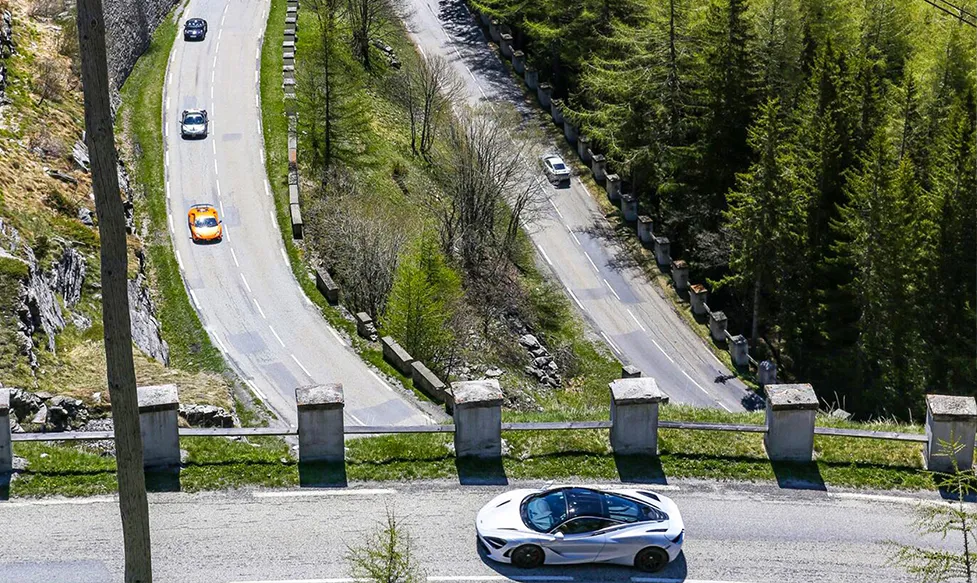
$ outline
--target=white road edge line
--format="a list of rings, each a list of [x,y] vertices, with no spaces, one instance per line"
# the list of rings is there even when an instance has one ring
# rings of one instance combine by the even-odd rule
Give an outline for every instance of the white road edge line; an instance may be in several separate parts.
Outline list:
[[[585,251],[584,253],[588,261],[592,267],[595,271],[595,272],[600,273],[600,270],[590,256],[588,252]]]
[[[230,249],[233,261],[236,267],[239,267],[239,263],[233,248]]]
[[[336,339],[341,345],[346,346],[346,344],[343,339],[338,333],[335,329],[330,326],[327,326],[327,328]]]
[[[367,371],[383,386],[392,392],[395,392],[393,388],[371,369],[367,367]]]
[[[606,279],[607,278],[602,278],[606,286],[617,299],[619,301],[621,301],[621,298]]]
[[[253,292],[252,291],[243,273],[241,273],[240,276],[249,294]]]
[[[585,309],[583,305],[574,293],[568,286],[566,289],[571,297],[581,310],[581,311],[585,311]]]
[[[293,360],[305,374],[311,378],[313,376],[309,372],[294,355],[295,354],[290,354],[290,356]]]
[[[181,255],[178,249],[175,253],[177,259],[178,265],[181,270],[184,268]]]
[[[283,258],[286,262],[288,262],[288,258],[284,248],[280,248],[280,251]]]
[[[258,388],[254,382],[250,380],[245,380],[246,383],[259,398],[263,402],[267,403],[267,399],[263,392]]]
[[[252,497],[257,498],[280,498],[303,497],[321,497],[366,495],[364,496],[393,495],[397,494],[397,490],[391,489],[347,488],[349,489],[326,489],[304,490],[274,491],[257,491],[252,493]]]
[[[540,252],[544,258],[547,263],[551,266],[553,266],[554,265],[545,251],[542,247],[538,247]]]
[[[173,218],[172,214],[168,216],[170,229],[172,234],[175,235],[175,230]]]
[[[188,290],[189,295],[191,300],[195,307],[199,310],[200,305],[197,299],[197,297],[194,290],[190,289],[192,290]]]
[[[267,319],[261,307],[256,298],[252,298],[252,300],[254,304],[262,318],[263,319]]]
[[[218,346],[222,352],[227,353],[226,347],[220,339],[214,330],[210,330],[211,336]]]
[[[615,352],[620,352],[620,351],[616,344],[609,338],[605,332],[601,331],[600,334]]]

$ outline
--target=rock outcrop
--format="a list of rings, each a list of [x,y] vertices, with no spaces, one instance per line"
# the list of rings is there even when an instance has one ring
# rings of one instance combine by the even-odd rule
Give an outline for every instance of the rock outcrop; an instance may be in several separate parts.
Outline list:
[[[128,281],[128,293],[130,308],[131,329],[133,342],[142,352],[164,364],[169,365],[169,351],[167,343],[162,339],[160,322],[155,318],[153,305],[144,275],[141,270],[136,279]]]
[[[179,414],[186,420],[189,425],[196,427],[212,427],[227,428],[234,427],[234,417],[223,408],[210,405],[181,405],[179,409]]]
[[[70,308],[74,306],[80,301],[82,288],[85,280],[87,266],[84,258],[76,249],[66,246],[59,261],[54,266],[51,273],[51,282],[53,290],[62,297],[66,306]]]
[[[12,25],[12,17],[9,10],[2,10],[0,13],[0,105],[6,103],[5,91],[7,86],[8,74],[4,61],[14,53],[16,47],[13,40]]]

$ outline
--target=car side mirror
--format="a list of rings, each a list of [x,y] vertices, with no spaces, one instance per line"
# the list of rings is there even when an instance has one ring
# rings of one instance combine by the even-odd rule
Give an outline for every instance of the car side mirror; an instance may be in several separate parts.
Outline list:
[[[556,540],[562,540],[566,537],[565,536],[563,532],[558,531],[554,533],[554,536]]]

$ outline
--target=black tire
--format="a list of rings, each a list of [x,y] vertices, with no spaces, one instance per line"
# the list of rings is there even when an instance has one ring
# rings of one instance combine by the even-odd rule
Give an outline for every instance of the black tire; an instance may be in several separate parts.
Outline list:
[[[667,553],[664,549],[657,547],[649,547],[640,551],[635,557],[634,566],[641,571],[651,573],[661,571],[669,563],[669,558]]]
[[[514,566],[524,569],[533,569],[543,565],[545,556],[543,550],[539,546],[533,545],[522,545],[513,550],[511,556],[511,561]]]

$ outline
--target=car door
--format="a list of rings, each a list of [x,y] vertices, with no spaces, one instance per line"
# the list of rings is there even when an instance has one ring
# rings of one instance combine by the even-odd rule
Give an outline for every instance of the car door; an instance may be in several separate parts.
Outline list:
[[[592,562],[596,560],[601,551],[606,539],[599,531],[617,523],[606,519],[595,517],[577,517],[563,523],[552,532],[557,538],[546,545],[548,550],[555,556],[546,558],[548,563],[562,562],[567,563],[577,563]],[[563,534],[561,538],[556,533]]]

